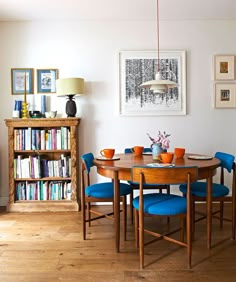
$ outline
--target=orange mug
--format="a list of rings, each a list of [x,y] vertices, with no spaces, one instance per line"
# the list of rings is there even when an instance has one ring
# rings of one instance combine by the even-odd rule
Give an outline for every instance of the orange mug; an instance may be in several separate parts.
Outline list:
[[[168,152],[164,152],[166,153],[161,153],[160,155],[160,159],[162,162],[163,163],[171,163],[173,159],[174,155],[174,153]]]
[[[185,149],[183,148],[176,148],[175,147],[174,152],[176,156],[176,158],[183,158],[185,153]]]
[[[135,147],[131,148],[131,151],[135,153],[136,156],[141,156],[143,152],[144,148],[143,146],[133,146]]]
[[[104,149],[100,151],[100,154],[106,158],[111,159],[112,159],[115,153],[115,149],[107,148],[108,149]]]

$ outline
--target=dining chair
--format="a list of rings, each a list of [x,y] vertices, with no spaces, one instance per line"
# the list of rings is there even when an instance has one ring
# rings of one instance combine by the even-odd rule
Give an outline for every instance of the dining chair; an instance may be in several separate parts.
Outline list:
[[[86,240],[86,222],[91,226],[91,222],[103,218],[105,218],[114,220],[114,186],[112,181],[96,183],[91,184],[91,174],[92,168],[95,168],[94,162],[94,156],[92,153],[82,154],[81,159],[81,209],[82,213],[83,233],[83,239]],[[126,240],[127,214],[127,201],[126,196],[133,193],[132,189],[130,185],[126,183],[120,183],[120,200],[122,203],[123,220],[123,224],[124,240]],[[91,204],[97,202],[112,202],[112,210],[106,213],[101,212],[94,208],[94,205]],[[114,170],[114,179],[118,176],[117,171]]]
[[[132,181],[138,185],[140,190],[140,195],[133,200],[133,205],[135,209],[135,230],[136,246],[139,247],[139,265],[142,270],[144,267],[144,247],[161,239],[163,239],[187,248],[187,253],[188,267],[191,268],[191,255],[192,251],[191,226],[192,222],[191,217],[191,201],[190,184],[198,179],[198,167],[158,167],[136,166],[132,168]],[[150,228],[145,226],[144,217],[145,215],[158,216],[169,216],[167,217],[178,216],[182,220],[181,228],[174,230],[170,230],[164,234]],[[163,185],[174,185],[184,183],[187,185],[187,197],[172,194],[158,193],[144,194],[144,185],[149,184],[156,184]],[[146,233],[155,237],[155,239],[144,240],[144,234]],[[180,239],[175,239],[172,235],[180,230]],[[184,232],[186,228],[186,237],[184,240]],[[155,226],[152,223],[152,228]]]
[[[221,152],[215,152],[215,158],[217,158],[221,161],[220,170],[220,179],[219,183],[213,181],[212,188],[212,202],[219,202],[219,208],[212,212],[212,217],[220,219],[220,227],[223,228],[223,221],[232,221],[232,239],[235,240],[235,227],[236,205],[235,182],[236,181],[235,172],[235,156],[227,153]],[[206,214],[195,210],[196,204],[197,201],[206,202],[207,196],[207,183],[198,181],[191,184],[191,191],[193,202],[193,221],[194,223],[206,218]],[[224,218],[224,202],[232,202],[232,219]],[[232,191],[232,196],[229,196],[230,189],[225,184],[225,173],[227,172],[232,175],[231,179],[232,179],[231,187]],[[182,183],[179,188],[181,192],[185,195],[187,191],[187,186]],[[195,214],[199,214],[200,216],[199,218],[195,219]],[[194,224],[193,227],[194,230]]]
[[[165,189],[167,194],[171,193],[170,192],[170,186],[168,185],[149,184],[145,184],[144,187],[144,189],[148,189],[153,190],[151,189],[158,190],[161,194]],[[128,182],[134,190],[138,190],[139,189],[139,185],[136,184],[131,181],[128,181]],[[131,220],[133,224],[133,214],[132,199],[130,199],[130,208]],[[144,155],[146,152],[146,154],[148,153],[152,154],[152,149],[147,147],[143,150]],[[132,148],[125,148],[124,152],[125,154],[132,153]],[[169,222],[169,217],[168,220]]]

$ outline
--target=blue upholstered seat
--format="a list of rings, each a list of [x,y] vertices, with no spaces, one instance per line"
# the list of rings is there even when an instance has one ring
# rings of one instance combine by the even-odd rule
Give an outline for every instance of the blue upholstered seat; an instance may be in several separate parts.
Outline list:
[[[231,198],[226,196],[229,194],[230,190],[224,183],[224,172],[225,170],[229,173],[233,172],[232,183],[232,190],[234,189],[235,173],[235,166],[234,162],[235,158],[233,155],[222,152],[215,152],[215,158],[218,158],[221,162],[220,168],[221,172],[220,179],[220,183],[212,183],[212,201],[220,202],[219,209],[215,209],[212,213],[212,215],[220,220],[220,226],[223,227],[224,215],[223,216],[224,207],[223,203],[228,200],[233,202]],[[207,201],[207,182],[198,181],[191,184],[191,190],[193,206],[193,222],[201,220],[206,218],[206,214],[195,210],[195,201]],[[187,185],[180,185],[179,189],[185,196],[187,189]],[[235,239],[235,228],[233,227],[234,223],[232,221],[232,238]],[[195,214],[201,215],[195,220]],[[220,214],[217,218],[217,214]]]
[[[86,186],[85,192],[86,196],[90,197],[101,198],[113,198],[114,196],[113,182],[104,182],[103,183],[99,183],[93,184],[87,187]],[[130,194],[132,192],[132,188],[128,185],[124,183],[120,183],[120,196],[122,196]]]
[[[145,185],[144,183],[144,189],[155,190],[159,190],[157,191],[162,192],[164,190],[166,190],[166,193],[169,194],[170,192],[170,186],[168,185],[150,184],[146,183]],[[128,181],[129,184],[131,185],[132,189],[139,189],[139,186],[133,182],[132,181]],[[148,153],[152,154],[152,149],[149,147],[145,147],[143,151],[144,153]],[[125,154],[129,154],[132,153],[132,148],[125,148],[124,152]],[[131,212],[130,210],[131,216],[131,218],[133,218],[133,214],[132,205],[131,207]]]
[[[114,197],[114,185],[112,181],[109,181],[90,184],[90,173],[92,168],[95,167],[94,162],[94,156],[92,153],[88,153],[81,156],[82,163],[81,166],[81,208],[82,212],[83,232],[83,238],[86,239],[86,222],[90,225],[92,221],[99,219],[104,218],[114,219],[113,207],[111,207],[111,211],[104,213],[97,210],[94,210],[94,206],[89,203],[96,202],[109,202],[113,203]],[[126,229],[127,219],[126,215],[127,207],[126,208],[127,203],[126,196],[130,194],[132,199],[134,199],[132,195],[133,191],[132,187],[126,183],[120,183],[120,196],[123,203],[122,208],[123,213],[124,217],[123,224],[124,239],[126,240]]]
[[[217,152],[214,157],[218,158],[221,162],[221,167],[226,170],[230,173],[233,167],[235,157],[233,155],[221,152]],[[191,192],[193,196],[202,198],[206,198],[207,194],[207,187],[206,182],[202,182],[198,181],[199,182],[192,183],[191,186]],[[228,195],[230,190],[227,186],[222,183],[221,184],[215,183],[213,183],[212,188],[212,197],[214,198],[223,197]],[[180,185],[179,190],[184,194],[186,194],[187,189],[186,185]]]
[[[186,199],[186,198],[172,194],[164,194],[150,193],[152,194],[148,194],[144,195],[144,213],[146,213],[154,215],[166,215],[168,216],[181,214],[186,213],[187,208]],[[135,209],[139,209],[139,197],[136,197],[133,201],[133,205]]]
[[[173,194],[151,193],[150,194],[144,193],[144,185],[150,184],[163,185],[176,185],[182,183],[187,184],[188,189],[187,194],[190,193],[190,184],[198,179],[198,167],[161,167],[157,168],[148,166],[134,166],[132,169],[132,180],[134,184],[139,185],[140,193],[133,201],[133,205],[135,212],[135,235],[136,245],[139,249],[139,258],[140,268],[144,269],[144,246],[149,245],[160,239],[163,239],[187,248],[187,256],[189,269],[191,266],[191,230],[192,220],[191,218],[192,214],[190,197],[184,197]],[[158,225],[154,228],[146,225],[144,219],[146,215],[153,216],[178,216],[182,221],[181,228],[173,230],[168,230],[167,234],[162,227],[159,231]],[[178,232],[180,230],[180,240],[172,237],[174,233]],[[149,236],[151,235],[156,238],[146,238],[143,236],[147,233]],[[184,240],[184,231],[186,231],[186,240]]]
[[[88,185],[85,189],[85,195],[89,197],[102,198],[113,198],[114,194],[113,184],[110,180],[109,182],[104,182],[92,184]],[[86,167],[87,173],[90,173],[91,168],[94,166],[93,159],[94,161],[94,156],[92,153],[88,153],[81,156],[81,157],[84,162]],[[128,194],[132,193],[132,189],[131,186],[125,183],[120,183],[120,196],[128,195]]]
[[[200,182],[200,181],[191,184],[191,191],[192,195],[199,197],[203,197],[206,198],[207,194],[207,187],[206,182]],[[212,190],[212,197],[214,198],[226,196],[228,195],[230,190],[229,189],[227,186],[216,183],[213,183]],[[180,185],[179,190],[184,194],[186,194],[186,189],[187,189],[186,185]]]

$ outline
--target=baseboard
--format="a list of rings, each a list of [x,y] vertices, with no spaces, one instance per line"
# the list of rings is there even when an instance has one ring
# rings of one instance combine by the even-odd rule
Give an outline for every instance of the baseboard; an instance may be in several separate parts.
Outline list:
[[[8,201],[8,197],[0,197],[0,206],[5,206],[3,207],[7,206]]]

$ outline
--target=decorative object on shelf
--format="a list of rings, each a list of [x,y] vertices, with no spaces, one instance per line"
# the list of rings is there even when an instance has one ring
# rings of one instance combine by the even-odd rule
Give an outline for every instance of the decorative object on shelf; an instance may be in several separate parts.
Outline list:
[[[27,92],[27,74],[25,71],[24,82],[24,102],[22,104],[22,118],[24,119],[28,118],[28,111],[27,96],[26,98]]]
[[[32,118],[42,118],[43,117],[40,111],[29,111],[29,116]]]
[[[13,117],[21,117],[22,111],[22,101],[20,100],[15,100],[14,106],[14,110],[12,111],[16,112],[13,114]],[[17,115],[16,111],[17,112],[19,113]]]
[[[167,150],[169,147],[170,141],[168,137],[170,136],[172,136],[164,131],[162,134],[161,131],[158,131],[158,134],[156,138],[151,137],[147,132],[147,134],[149,138],[152,142],[151,146],[152,150],[152,155],[154,160],[159,160],[159,155],[164,152],[167,152]]]
[[[45,112],[45,117],[48,118],[55,118],[57,114],[57,111],[51,111],[49,112]]]
[[[37,69],[37,92],[40,93],[56,93],[56,79],[58,79],[58,73],[59,73],[58,69]]]
[[[22,119],[27,119],[28,117],[28,104],[24,102],[22,104]]]
[[[80,95],[84,94],[84,79],[82,78],[61,78],[63,79],[58,79],[56,80],[56,84],[57,94],[60,96],[67,96],[68,98],[68,100],[66,104],[66,111],[67,117],[75,117],[76,115],[77,110],[75,101],[74,100],[74,96],[76,95]]]
[[[41,110],[42,116],[44,116],[46,111],[46,95],[42,95],[41,98]]]
[[[17,110],[13,110],[12,115],[13,118],[20,118],[20,112]]]
[[[12,68],[11,71],[11,90],[13,95],[22,95],[33,94],[34,92],[34,87],[33,89],[34,83],[34,81],[33,68],[27,69],[29,68],[23,68],[15,69],[17,68]],[[25,81],[26,83],[26,88],[25,85]],[[26,78],[25,80],[25,76],[26,74]]]
[[[229,84],[225,83],[225,84],[216,83],[215,86],[215,108],[236,108],[236,84]]]
[[[236,57],[232,55],[215,55],[214,58],[214,79],[217,80],[234,80],[235,78],[235,66],[236,68],[235,59]]]
[[[176,82],[177,78],[176,77],[171,80],[167,79],[166,76],[163,80],[162,77],[160,65],[160,43],[159,45],[160,39],[159,19],[159,0],[156,0],[157,4],[156,11],[157,9],[157,44],[158,42],[157,51],[157,56],[158,54],[157,63],[157,72],[155,75],[155,80],[153,80],[147,81],[141,84],[140,87],[147,88],[148,88],[155,93],[164,93],[170,89],[178,86]]]

